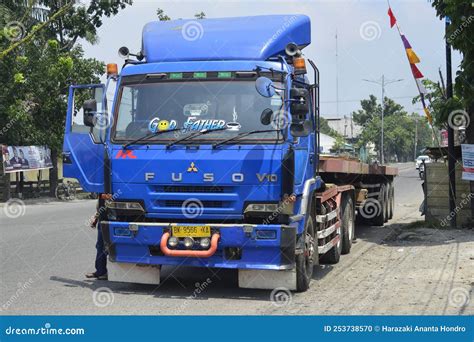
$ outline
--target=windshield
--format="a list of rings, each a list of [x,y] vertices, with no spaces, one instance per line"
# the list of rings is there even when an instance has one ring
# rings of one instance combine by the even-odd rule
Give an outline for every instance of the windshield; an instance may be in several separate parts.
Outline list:
[[[169,130],[176,130],[172,133],[160,134],[146,140],[153,143],[168,143],[201,130],[218,130],[195,138],[191,141],[217,141],[230,138],[238,134],[258,130],[270,130],[279,127],[284,120],[280,118],[283,107],[282,91],[278,91],[273,98],[265,98],[258,94],[255,88],[255,80],[241,80],[227,79],[209,81],[203,80],[158,81],[136,84],[126,84],[121,87],[116,118],[116,125],[112,136],[117,141],[129,141],[140,138],[150,133]],[[282,139],[282,135],[275,132],[265,132],[250,135],[238,143],[251,141],[252,143],[275,142],[277,138]],[[261,121],[262,112],[268,108],[272,109],[274,120],[264,125]],[[275,83],[276,87],[280,88],[281,84]]]

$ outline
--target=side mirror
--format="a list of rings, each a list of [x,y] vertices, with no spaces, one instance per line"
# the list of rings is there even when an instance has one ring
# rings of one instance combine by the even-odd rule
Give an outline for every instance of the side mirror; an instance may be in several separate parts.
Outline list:
[[[271,123],[273,114],[273,110],[269,108],[263,110],[261,114],[260,120],[263,125],[267,126]]]
[[[94,98],[90,100],[86,100],[83,105],[83,114],[84,112],[83,121],[85,126],[90,127],[94,127],[95,123],[94,117],[97,112],[97,102]]]
[[[273,97],[275,94],[275,89],[273,85],[273,81],[266,77],[260,77],[256,79],[255,85],[257,92],[262,96],[268,98]]]
[[[311,122],[307,120],[306,120],[301,123],[292,123],[290,127],[290,132],[293,137],[306,137],[310,134],[312,127]]]

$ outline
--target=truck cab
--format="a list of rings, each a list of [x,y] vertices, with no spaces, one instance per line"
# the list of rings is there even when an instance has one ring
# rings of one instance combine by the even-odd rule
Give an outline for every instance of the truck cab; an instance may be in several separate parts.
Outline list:
[[[151,22],[143,28],[142,50],[133,57],[125,47],[120,50],[127,59],[120,73],[112,64],[108,66],[107,85],[71,85],[63,153],[65,176],[78,179],[85,191],[100,193],[100,226],[109,256],[109,280],[158,284],[161,265],[168,265],[236,269],[239,273],[239,287],[272,289],[281,285],[291,290],[305,291],[309,286],[314,266],[321,256],[340,253],[342,238],[340,215],[341,196],[337,191],[327,198],[316,194],[326,187],[318,173],[319,72],[313,62],[304,58],[303,49],[311,43],[310,19],[304,15],[274,15],[236,18]],[[116,90],[111,110],[107,110],[106,88],[116,82]],[[309,81],[309,72],[314,73],[314,84]]]

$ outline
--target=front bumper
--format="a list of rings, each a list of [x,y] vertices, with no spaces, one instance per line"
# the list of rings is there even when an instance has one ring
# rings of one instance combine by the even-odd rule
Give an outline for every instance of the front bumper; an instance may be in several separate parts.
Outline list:
[[[100,223],[105,244],[108,251],[110,260],[114,262],[150,265],[175,265],[218,268],[243,269],[280,270],[294,268],[296,241],[296,226],[280,225],[225,224],[204,224],[220,235],[217,250],[212,256],[206,258],[190,257],[179,257],[165,256],[161,251],[160,242],[164,233],[169,232],[174,223],[149,223],[139,222],[135,223],[110,221]],[[271,231],[275,233],[259,234],[263,231]],[[129,229],[132,224],[133,230]]]

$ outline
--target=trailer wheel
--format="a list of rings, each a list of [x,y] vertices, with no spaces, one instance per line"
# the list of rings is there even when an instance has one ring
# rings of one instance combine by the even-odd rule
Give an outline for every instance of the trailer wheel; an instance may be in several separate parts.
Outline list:
[[[351,249],[353,239],[354,241],[355,231],[354,215],[355,216],[354,210],[353,201],[350,195],[346,195],[343,197],[342,210],[342,216],[341,214],[342,222],[341,221],[342,229],[342,245],[341,254],[348,254]]]
[[[386,186],[387,185],[383,184],[380,187],[379,194],[377,198],[378,203],[377,210],[377,214],[372,220],[374,225],[377,226],[383,226],[385,221],[386,213],[386,205],[385,201],[386,195]]]
[[[314,259],[318,252],[315,237],[315,230],[313,220],[310,214],[307,219],[306,227],[304,232],[305,236],[304,251],[296,256],[296,289],[298,292],[302,292],[306,291],[309,287],[311,280],[313,272],[314,266]]]
[[[384,206],[384,212],[385,210],[384,217],[384,223],[389,221],[389,213],[390,205],[389,198],[390,188],[390,184],[386,182],[385,187]]]
[[[390,182],[389,185],[390,185],[389,196],[389,203],[388,218],[391,219],[393,218],[394,210],[394,200],[395,202],[394,195],[394,186],[392,182]]]

